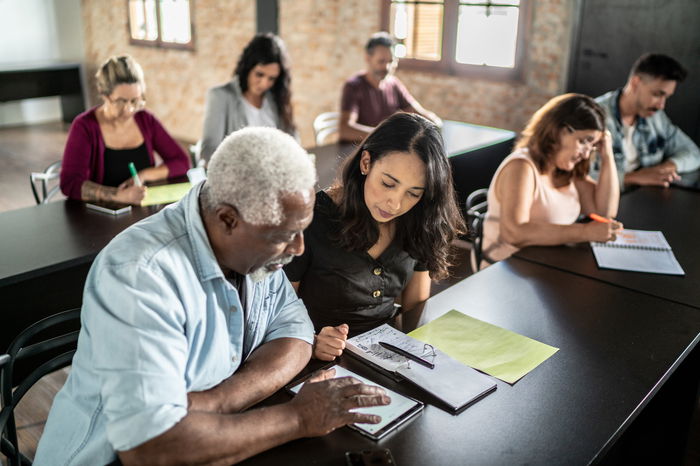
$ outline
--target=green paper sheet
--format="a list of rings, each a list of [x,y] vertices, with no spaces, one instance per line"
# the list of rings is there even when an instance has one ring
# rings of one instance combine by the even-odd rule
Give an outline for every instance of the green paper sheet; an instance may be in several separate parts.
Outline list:
[[[442,316],[409,333],[410,336],[434,346],[463,363],[511,384],[514,383],[558,351],[556,348],[469,316],[455,310],[452,310]]]
[[[146,206],[171,203],[180,200],[188,192],[191,187],[189,182],[180,183],[148,187],[144,198],[141,203],[142,206]]]

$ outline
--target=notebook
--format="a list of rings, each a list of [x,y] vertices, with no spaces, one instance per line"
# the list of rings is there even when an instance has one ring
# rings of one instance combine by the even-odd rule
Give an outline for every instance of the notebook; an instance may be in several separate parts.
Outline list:
[[[357,408],[356,411],[378,415],[382,418],[379,424],[363,424],[357,423],[349,425],[349,427],[374,440],[379,440],[421,412],[424,406],[422,402],[400,394],[373,382],[345,368],[336,365],[332,367],[336,370],[335,378],[342,377],[351,376],[368,385],[380,386],[391,399],[390,405],[361,408]],[[306,379],[313,374],[308,374],[310,375],[287,386],[287,390],[294,394],[298,393]]]
[[[605,243],[591,242],[591,246],[599,268],[674,275],[686,275],[678,262],[662,232],[658,231],[652,231],[625,229],[618,233],[616,239]]]
[[[456,414],[496,389],[496,383],[488,377],[454,359],[437,348],[411,337],[385,324],[349,339],[346,343],[346,352],[357,357],[362,361],[391,374],[395,374],[428,392],[443,402],[451,413]],[[417,356],[433,364],[433,369],[424,366],[379,345],[379,341],[393,345]]]

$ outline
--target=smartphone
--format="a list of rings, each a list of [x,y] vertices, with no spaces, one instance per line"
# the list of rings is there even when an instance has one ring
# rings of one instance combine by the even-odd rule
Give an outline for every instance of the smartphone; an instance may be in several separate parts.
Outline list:
[[[346,461],[347,466],[396,466],[390,450],[385,448],[378,448],[376,449],[369,449],[358,451],[349,451],[345,453]]]

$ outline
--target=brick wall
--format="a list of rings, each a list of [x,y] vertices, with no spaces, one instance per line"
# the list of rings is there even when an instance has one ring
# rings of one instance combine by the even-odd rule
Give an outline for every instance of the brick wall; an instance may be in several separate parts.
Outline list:
[[[146,74],[148,106],[161,119],[172,134],[182,139],[194,141],[200,138],[203,118],[205,93],[208,88],[227,81],[242,49],[255,32],[255,0],[197,0],[194,15],[196,52],[130,46],[127,28],[126,1],[83,0],[87,71],[90,88],[94,89],[93,73],[100,62],[113,53],[130,53],[141,63]],[[567,70],[573,6],[568,0],[539,0],[533,2],[524,78],[522,82],[497,82],[398,69],[397,74],[421,103],[444,118],[516,130],[521,130],[529,116],[549,98],[563,91]],[[287,44],[292,62],[292,83],[295,118],[305,146],[313,145],[312,121],[317,114],[338,109],[342,83],[350,75],[364,66],[364,43],[370,34],[380,29],[380,0],[279,0],[280,34]]]
[[[255,2],[251,0],[196,0],[193,18],[196,50],[190,51],[130,45],[127,24],[127,2],[123,0],[83,0],[82,9],[85,38],[86,73],[88,77],[88,87],[92,92],[91,103],[98,104],[93,77],[98,66],[108,57],[115,54],[127,53],[133,56],[143,67],[146,79],[148,108],[160,119],[171,134],[181,140],[196,141],[201,136],[206,92],[208,88],[229,80],[236,61],[242,49],[255,32]]]

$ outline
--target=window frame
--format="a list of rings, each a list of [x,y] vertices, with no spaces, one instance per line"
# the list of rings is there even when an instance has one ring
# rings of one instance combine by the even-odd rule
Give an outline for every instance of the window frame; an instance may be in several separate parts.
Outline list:
[[[455,59],[460,0],[444,0],[444,5],[442,31],[441,60],[435,61],[410,58],[400,58],[398,69],[411,70],[501,81],[522,81],[524,75],[525,53],[526,44],[529,37],[531,6],[530,0],[521,0],[519,7],[518,30],[516,38],[516,47],[513,68],[507,68],[484,65],[475,65],[458,63]],[[381,19],[382,30],[390,32],[390,12],[392,0],[382,0]]]
[[[143,46],[170,49],[186,50],[191,51],[195,51],[194,2],[194,0],[188,0],[190,15],[190,41],[187,43],[177,43],[162,40],[162,29],[160,13],[160,0],[155,0],[156,10],[157,38],[153,40],[135,39],[131,34],[131,17],[129,4],[131,0],[125,0],[127,11],[127,22],[126,26],[131,45]]]

